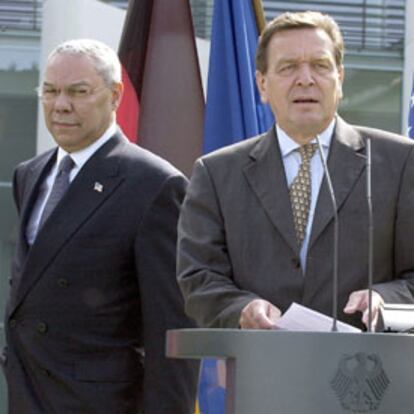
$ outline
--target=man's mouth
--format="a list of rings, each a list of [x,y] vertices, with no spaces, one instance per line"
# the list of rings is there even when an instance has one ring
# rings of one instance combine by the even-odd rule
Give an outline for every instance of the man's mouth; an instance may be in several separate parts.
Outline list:
[[[53,124],[58,127],[73,127],[77,125],[76,123],[65,122],[59,121],[53,121]]]
[[[294,103],[305,104],[313,104],[319,102],[315,99],[311,98],[298,98],[293,100]]]

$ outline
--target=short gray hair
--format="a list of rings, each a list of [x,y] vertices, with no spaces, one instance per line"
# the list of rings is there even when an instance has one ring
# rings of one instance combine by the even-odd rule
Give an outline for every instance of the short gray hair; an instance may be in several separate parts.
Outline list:
[[[58,54],[83,55],[90,57],[94,61],[96,70],[108,86],[121,82],[122,78],[121,73],[121,65],[118,57],[114,50],[102,42],[91,39],[73,39],[60,44],[49,54],[48,61],[54,56]]]

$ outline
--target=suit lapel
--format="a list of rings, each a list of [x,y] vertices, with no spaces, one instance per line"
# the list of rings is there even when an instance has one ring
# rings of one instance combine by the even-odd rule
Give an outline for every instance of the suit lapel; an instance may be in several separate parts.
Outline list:
[[[268,216],[275,227],[295,253],[299,252],[295,234],[291,207],[284,167],[277,139],[273,127],[257,144],[250,153],[251,163],[245,167],[244,172],[246,178]]]
[[[28,246],[26,236],[26,229],[34,206],[38,196],[40,187],[55,161],[57,151],[56,149],[48,152],[29,167],[25,179],[25,187],[22,201],[19,199],[20,207],[21,224],[19,231],[19,237],[18,244],[22,257],[19,257],[21,263],[23,263],[28,250]]]
[[[364,143],[357,131],[338,117],[334,135],[332,141],[328,161],[328,167],[331,175],[338,211],[339,211],[365,168],[366,158],[362,151],[364,148]],[[328,187],[325,179],[323,179],[320,190],[315,212],[309,247],[315,242],[333,218],[334,215]]]
[[[115,136],[94,154],[83,167],[54,211],[38,234],[34,243],[29,251],[18,289],[15,302],[12,311],[16,308],[52,261],[68,241],[76,232],[108,198],[116,189],[124,178],[119,173],[119,157],[108,157],[109,153],[122,144],[122,137]]]
[[[40,187],[53,164],[55,162],[56,150],[52,150],[35,160],[27,169],[24,173],[24,177],[19,178],[17,199],[19,207],[20,225],[17,240],[15,256],[13,260],[13,286],[10,292],[10,300],[9,305],[13,306],[16,301],[18,288],[20,286],[23,272],[29,251],[29,246],[26,237],[26,231],[29,220],[39,193]]]

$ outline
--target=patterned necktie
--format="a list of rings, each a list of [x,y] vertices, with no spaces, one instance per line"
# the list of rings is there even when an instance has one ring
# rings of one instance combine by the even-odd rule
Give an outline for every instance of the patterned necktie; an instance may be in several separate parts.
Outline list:
[[[67,154],[61,161],[58,167],[58,171],[50,194],[45,205],[39,224],[38,229],[42,227],[53,211],[63,196],[66,192],[70,184],[69,176],[71,171],[75,164],[72,158]]]
[[[301,246],[305,237],[309,214],[311,199],[311,184],[310,161],[317,148],[317,144],[306,144],[298,149],[302,159],[302,162],[298,172],[290,187],[290,196],[296,234],[299,246]]]

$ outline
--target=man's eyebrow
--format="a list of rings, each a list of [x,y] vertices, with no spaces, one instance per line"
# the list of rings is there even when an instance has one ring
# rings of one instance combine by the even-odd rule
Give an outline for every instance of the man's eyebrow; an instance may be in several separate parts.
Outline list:
[[[297,64],[300,60],[296,58],[291,58],[285,57],[287,58],[282,58],[276,63],[276,67],[285,66],[283,65]]]
[[[313,60],[330,60],[331,56],[329,54],[325,53],[322,54],[314,56]]]
[[[67,86],[70,88],[71,87],[86,86],[90,86],[88,82],[84,81],[77,81],[79,82],[75,82]],[[51,82],[45,81],[43,82],[43,86],[46,86],[55,87],[55,84]]]

